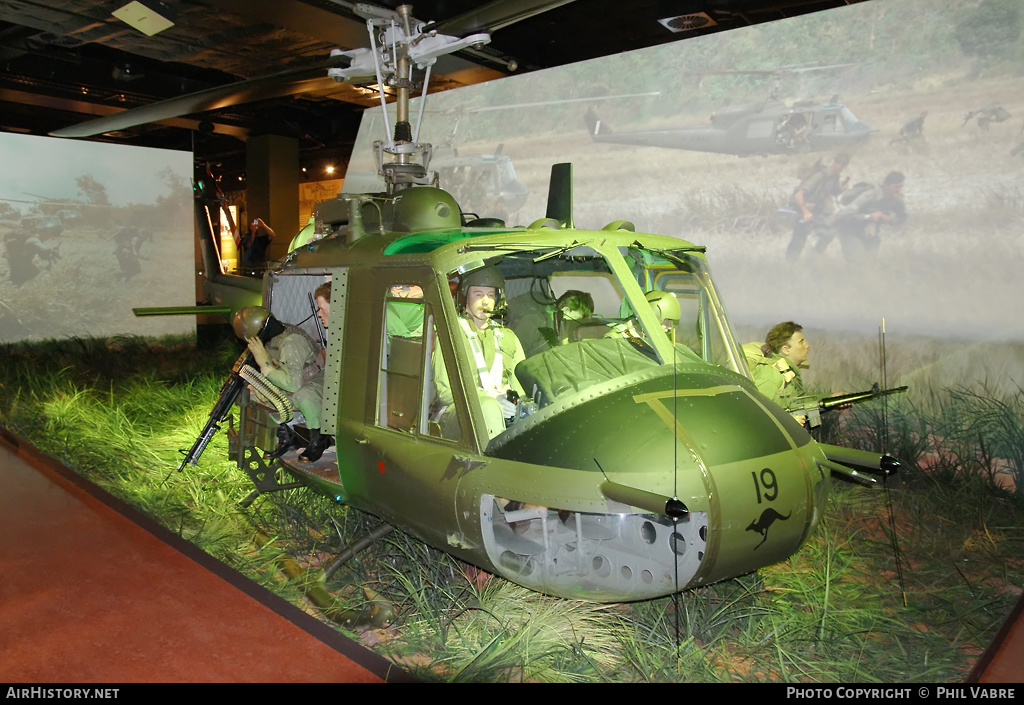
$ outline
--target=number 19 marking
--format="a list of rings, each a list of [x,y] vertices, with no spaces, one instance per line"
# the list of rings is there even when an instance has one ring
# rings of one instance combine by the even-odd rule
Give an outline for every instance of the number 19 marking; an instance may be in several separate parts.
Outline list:
[[[775,500],[778,495],[778,488],[775,473],[769,468],[765,468],[761,470],[759,475],[755,470],[751,472],[755,487],[758,505],[762,503],[762,495],[765,500],[770,502]]]

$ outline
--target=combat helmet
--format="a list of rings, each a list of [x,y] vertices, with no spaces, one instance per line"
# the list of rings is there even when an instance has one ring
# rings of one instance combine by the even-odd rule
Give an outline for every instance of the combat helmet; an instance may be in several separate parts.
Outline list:
[[[679,303],[674,294],[664,291],[654,290],[646,294],[645,298],[650,305],[658,321],[663,322],[668,319],[674,327],[678,323],[681,317],[681,311]]]
[[[232,326],[236,336],[243,340],[250,337],[258,337],[265,343],[282,332],[284,328],[277,320],[268,309],[262,306],[249,306],[241,309],[235,313],[232,322]]]
[[[495,310],[503,309],[505,283],[504,278],[500,271],[493,265],[486,265],[462,275],[457,290],[457,299],[460,309],[465,309],[468,290],[471,286],[495,288],[496,292]]]

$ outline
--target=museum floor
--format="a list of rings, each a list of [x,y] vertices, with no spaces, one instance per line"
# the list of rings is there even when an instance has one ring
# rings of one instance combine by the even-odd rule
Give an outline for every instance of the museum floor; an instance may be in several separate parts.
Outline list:
[[[410,681],[410,677],[371,652],[200,551],[15,438],[0,434],[0,682],[33,684],[136,683],[269,683]]]

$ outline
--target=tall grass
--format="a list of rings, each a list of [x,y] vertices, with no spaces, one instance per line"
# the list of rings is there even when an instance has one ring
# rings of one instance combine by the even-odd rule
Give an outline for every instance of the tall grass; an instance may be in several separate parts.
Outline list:
[[[226,459],[226,434],[218,434],[196,467],[178,474],[179,450],[192,444],[238,351],[231,345],[203,351],[183,341],[76,340],[7,347],[0,377],[0,423],[231,566],[299,605],[313,590],[333,600],[321,617],[425,680],[490,682],[957,681],[964,677],[1018,595],[1024,576],[1024,502],[1021,492],[1024,457],[1024,393],[985,389],[984,384],[937,390],[931,395],[860,406],[833,418],[822,431],[830,442],[890,451],[904,463],[885,491],[838,484],[833,492],[822,525],[793,557],[757,573],[664,599],[621,605],[600,605],[546,597],[485,574],[398,531],[373,544],[327,580],[321,571],[341,548],[379,525],[379,520],[303,489],[261,496],[243,513],[238,505],[251,491],[249,480]]]

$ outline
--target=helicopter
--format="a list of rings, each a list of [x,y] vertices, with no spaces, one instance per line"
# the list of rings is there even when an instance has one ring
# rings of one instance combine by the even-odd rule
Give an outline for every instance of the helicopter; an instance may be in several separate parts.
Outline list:
[[[595,230],[575,228],[571,164],[553,164],[545,214],[527,226],[509,226],[497,217],[468,217],[430,168],[430,146],[416,140],[408,105],[413,68],[427,69],[438,53],[489,41],[479,24],[502,3],[477,9],[471,35],[447,34],[459,21],[423,24],[406,5],[394,11],[360,4],[371,37],[382,36],[388,49],[351,52],[351,66],[330,70],[335,80],[350,80],[371,71],[399,86],[395,130],[374,145],[385,192],[342,193],[317,211],[323,233],[293,250],[262,279],[260,302],[279,320],[309,326],[311,294],[328,281],[333,291],[326,337],[321,427],[334,436],[334,445],[313,462],[302,461],[296,448],[271,461],[264,453],[275,450],[279,408],[237,383],[248,361],[242,353],[202,434],[181,465],[194,465],[233,402],[238,406],[238,424],[229,429],[229,453],[256,485],[254,495],[304,485],[340,503],[358,508],[459,559],[541,593],[600,602],[625,602],[659,597],[742,575],[783,560],[799,549],[822,519],[834,472],[870,484],[899,465],[889,456],[817,443],[799,422],[755,389],[702,247],[676,238],[640,232],[624,219]],[[483,270],[500,275],[499,311],[519,338],[542,337],[554,325],[555,339],[518,363],[513,373],[521,389],[510,424],[495,418],[478,392],[480,370],[465,336],[459,289]],[[594,304],[590,312],[563,329],[551,308],[569,292],[584,292]],[[667,295],[680,306],[678,318],[668,329],[647,298],[654,292]],[[254,292],[249,287],[235,303],[217,302],[229,313]],[[214,276],[224,291],[238,281]],[[447,405],[438,396],[442,385],[452,392]],[[561,3],[531,2],[536,12]],[[406,330],[388,325],[400,313]]]
[[[783,76],[796,71],[822,70],[834,67],[815,67],[776,69],[767,72],[775,77],[767,99],[758,102],[727,106],[714,111],[707,125],[659,129],[619,131],[613,129],[601,119],[595,107],[590,105],[584,119],[591,139],[595,142],[657,147],[726,154],[739,156],[789,154],[848,149],[865,141],[876,131],[855,117],[853,112],[834,95],[825,103],[809,100],[788,103],[780,98],[780,81]],[[762,71],[732,71],[727,73],[766,73]]]

